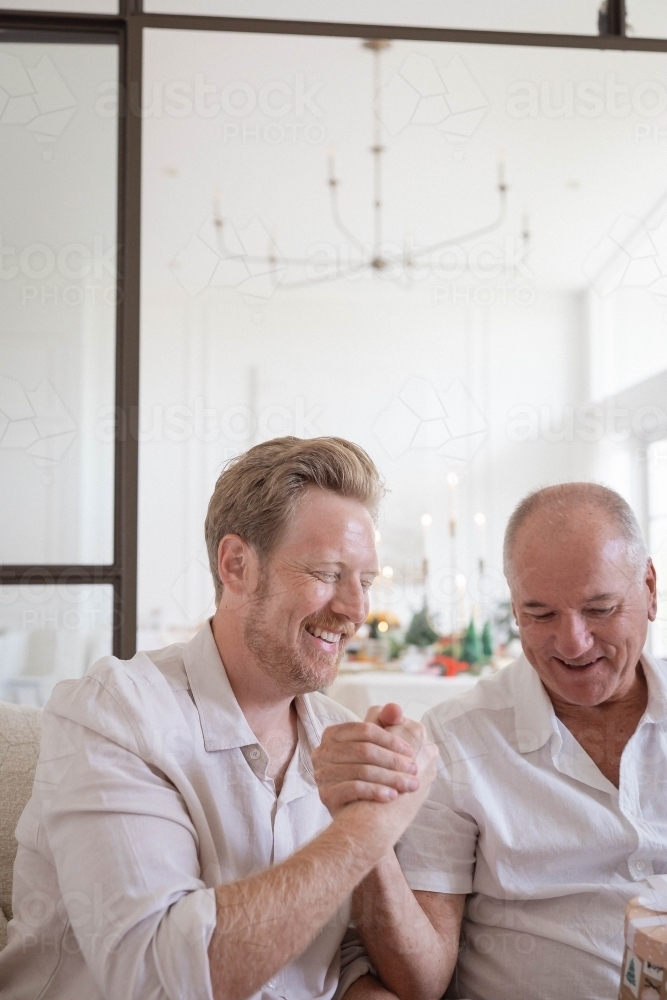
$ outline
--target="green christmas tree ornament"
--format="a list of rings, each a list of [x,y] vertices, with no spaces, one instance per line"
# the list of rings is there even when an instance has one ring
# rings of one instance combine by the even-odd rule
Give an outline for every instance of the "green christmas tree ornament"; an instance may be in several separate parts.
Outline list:
[[[493,655],[494,651],[493,644],[493,640],[490,623],[488,621],[484,624],[481,636],[482,653],[485,660],[490,659]]]
[[[479,636],[473,620],[471,620],[464,635],[460,657],[461,660],[471,665],[480,664],[482,657],[482,651]]]
[[[433,629],[428,619],[428,615],[426,603],[421,611],[415,613],[405,636],[404,642],[408,645],[414,645],[420,647],[425,647],[431,645],[439,639],[438,635]]]

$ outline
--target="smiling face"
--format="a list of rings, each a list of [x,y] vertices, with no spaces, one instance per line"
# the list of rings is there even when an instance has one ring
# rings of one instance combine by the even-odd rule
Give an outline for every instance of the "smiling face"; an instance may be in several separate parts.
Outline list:
[[[554,700],[587,708],[623,698],[632,688],[637,676],[637,666],[646,638],[648,622],[656,616],[656,579],[651,561],[641,573],[628,557],[627,544],[608,515],[597,507],[574,512],[557,526],[539,511],[528,518],[517,534],[512,555],[512,571],[509,578],[513,607],[524,652]]]
[[[327,686],[334,680],[346,645],[368,615],[370,586],[378,572],[374,525],[368,510],[357,501],[312,487],[305,491],[294,515],[263,568],[261,579],[244,616],[243,638],[259,665],[288,694],[309,692]]]

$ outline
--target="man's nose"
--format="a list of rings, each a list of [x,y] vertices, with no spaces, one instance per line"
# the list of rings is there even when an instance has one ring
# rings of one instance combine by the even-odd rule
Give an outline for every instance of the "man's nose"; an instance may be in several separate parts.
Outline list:
[[[364,622],[367,614],[366,601],[366,594],[360,582],[346,581],[337,588],[336,594],[331,604],[331,609],[334,613],[346,617],[357,626]]]
[[[590,632],[586,621],[582,615],[562,616],[558,624],[555,647],[558,654],[565,659],[570,660],[576,659],[588,652],[594,643],[594,637]]]

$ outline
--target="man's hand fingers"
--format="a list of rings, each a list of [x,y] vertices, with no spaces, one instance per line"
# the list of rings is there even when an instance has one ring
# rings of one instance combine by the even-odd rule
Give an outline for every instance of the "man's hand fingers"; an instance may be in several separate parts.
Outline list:
[[[312,757],[316,769],[331,764],[339,765],[352,764],[372,764],[389,769],[407,773],[417,773],[418,766],[414,758],[394,752],[370,743],[337,743],[324,745],[313,752]]]
[[[370,708],[365,717],[365,722],[371,722],[383,727],[399,725],[403,722],[403,712],[401,707],[395,703],[388,703],[383,706],[374,706]]]
[[[351,782],[359,782],[390,787],[401,793],[415,791],[419,788],[419,777],[368,764],[346,765],[330,764],[316,770],[316,778],[320,789],[331,788],[345,785]]]
[[[360,800],[387,803],[396,799],[399,793],[394,789],[384,785],[358,781],[345,782],[320,793],[322,800],[330,811],[334,815],[346,805]]]
[[[414,756],[414,749],[412,744],[398,733],[391,732],[371,722],[350,722],[328,727],[324,732],[322,744],[325,745],[332,741],[339,743],[350,742],[361,743],[365,742],[375,744],[399,754]]]
[[[405,742],[410,744],[413,750],[413,755],[416,755],[424,744],[429,742],[425,727],[420,723],[407,718],[400,725],[388,727],[386,731],[396,736],[405,740]]]

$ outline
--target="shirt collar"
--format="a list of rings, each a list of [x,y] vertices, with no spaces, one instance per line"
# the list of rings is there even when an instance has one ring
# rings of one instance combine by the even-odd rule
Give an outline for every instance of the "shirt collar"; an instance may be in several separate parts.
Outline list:
[[[232,689],[214,639],[210,619],[183,648],[184,665],[193,698],[201,721],[205,749],[211,752],[258,744],[257,738],[251,729],[240,707]],[[295,704],[310,750],[318,746],[321,741],[324,724],[317,714],[309,696],[296,696]]]
[[[517,746],[521,753],[528,753],[542,748],[554,733],[560,738],[556,716],[550,699],[536,671],[522,653],[513,666],[514,673],[512,678],[515,712]],[[667,719],[667,671],[665,664],[646,653],[642,653],[641,659],[648,685],[648,702],[643,721],[657,723]]]
[[[205,750],[210,751],[226,750],[258,743],[234,695],[216,645],[209,619],[185,647],[183,651],[185,669],[192,694],[201,721]]]
[[[644,720],[655,723],[659,723],[667,719],[667,670],[664,661],[657,660],[646,652],[642,655],[641,660],[648,686],[648,700]]]
[[[513,697],[515,709],[516,741],[519,752],[526,753],[535,751],[544,746],[554,733],[558,735],[558,730],[555,713],[550,699],[536,671],[523,654],[512,666],[513,674],[512,679]]]

